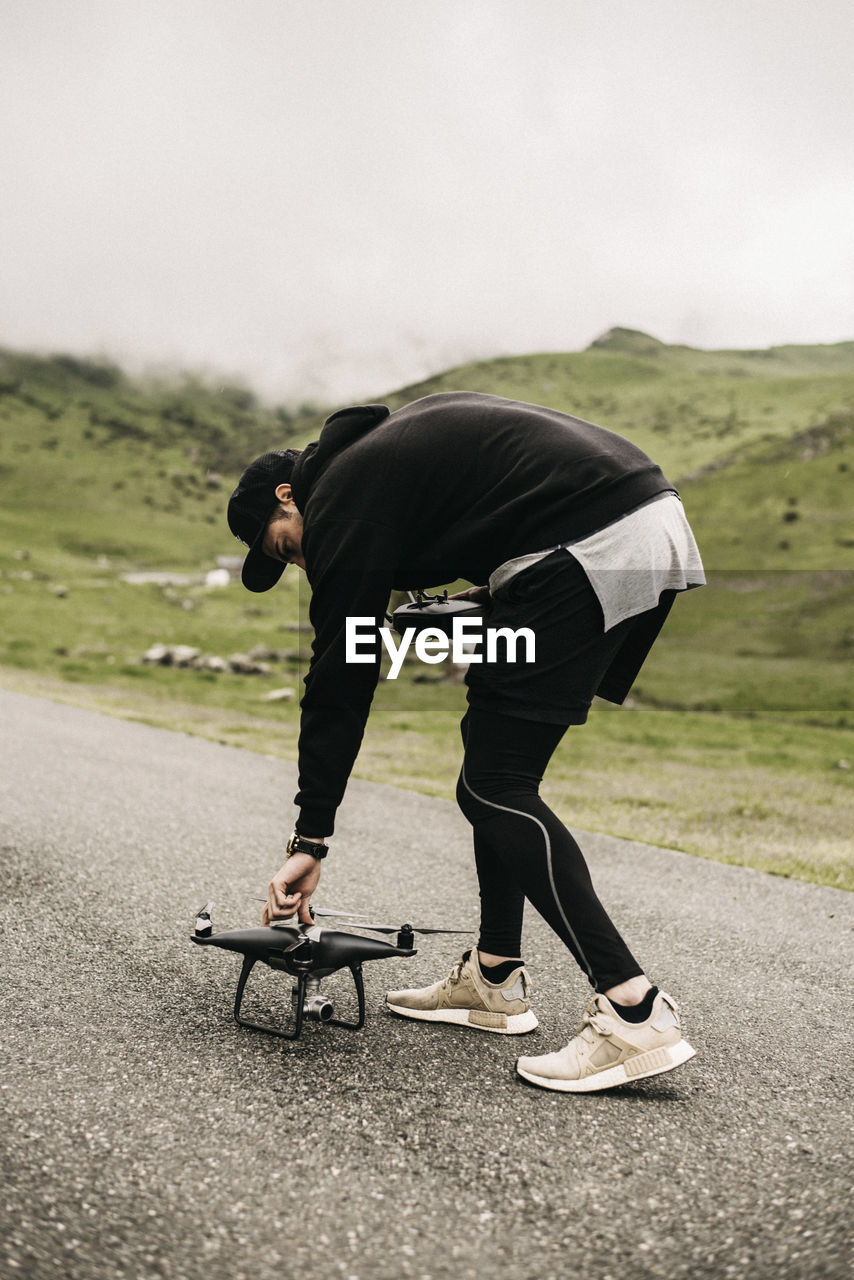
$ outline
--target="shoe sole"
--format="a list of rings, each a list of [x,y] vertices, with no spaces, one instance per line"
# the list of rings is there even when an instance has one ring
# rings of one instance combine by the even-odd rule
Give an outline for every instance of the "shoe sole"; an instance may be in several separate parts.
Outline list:
[[[522,1068],[517,1059],[516,1070],[520,1077],[537,1086],[555,1091],[578,1093],[605,1090],[670,1071],[685,1063],[695,1056],[696,1052],[687,1041],[683,1040],[676,1045],[652,1050],[590,1076],[576,1080],[544,1077]]]
[[[509,1015],[495,1014],[490,1016],[498,1018],[506,1018],[506,1026],[490,1025],[487,1020],[490,1015],[487,1011],[460,1009],[416,1010],[387,1002],[387,1008],[398,1015],[412,1019],[431,1022],[442,1022],[497,1034],[510,1035],[524,1034],[534,1030],[538,1025],[538,1021],[532,1010],[519,1014]],[[472,1015],[479,1016],[483,1021],[472,1020]]]

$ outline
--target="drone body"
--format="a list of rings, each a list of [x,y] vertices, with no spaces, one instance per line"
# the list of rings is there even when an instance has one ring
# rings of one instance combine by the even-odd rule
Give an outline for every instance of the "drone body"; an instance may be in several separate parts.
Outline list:
[[[234,1017],[240,1025],[268,1032],[285,1039],[296,1039],[300,1036],[304,1016],[353,1030],[361,1028],[365,1021],[365,999],[362,968],[364,962],[396,956],[411,957],[416,953],[411,944],[414,932],[410,926],[398,932],[398,940],[411,945],[397,945],[340,930],[311,926],[286,924],[212,933],[209,905],[200,910],[191,940],[201,946],[214,946],[244,955],[234,1006]],[[292,995],[294,1026],[287,1031],[241,1017],[241,1006],[247,981],[254,966],[258,961],[298,979]],[[335,1018],[331,1001],[319,993],[320,980],[343,968],[349,968],[354,980],[358,1003],[358,1020],[351,1022]]]
[[[425,629],[438,630],[452,638],[454,632],[454,621],[458,619],[483,619],[483,607],[468,599],[449,598],[447,590],[441,595],[427,593],[419,590],[415,596],[409,591],[410,603],[401,605],[389,616],[394,630],[403,635],[411,628],[417,632]]]

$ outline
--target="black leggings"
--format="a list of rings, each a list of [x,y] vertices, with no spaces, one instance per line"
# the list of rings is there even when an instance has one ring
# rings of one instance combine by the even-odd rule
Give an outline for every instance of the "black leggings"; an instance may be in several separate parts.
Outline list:
[[[603,991],[643,972],[597,898],[583,854],[569,831],[538,795],[544,770],[568,726],[521,719],[470,707],[462,723],[464,758],[456,793],[460,808],[473,827],[474,848],[481,900],[481,929],[478,946],[483,952],[510,957],[521,956],[521,936],[524,902],[527,898],[566,944],[596,990]]]

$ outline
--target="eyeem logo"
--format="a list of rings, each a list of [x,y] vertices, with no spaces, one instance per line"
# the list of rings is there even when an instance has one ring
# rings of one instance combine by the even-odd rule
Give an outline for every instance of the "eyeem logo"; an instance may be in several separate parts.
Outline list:
[[[345,661],[349,664],[370,664],[377,660],[376,635],[377,630],[391,659],[391,666],[386,679],[396,679],[413,641],[415,654],[423,663],[436,664],[450,657],[457,663],[481,663],[484,659],[482,653],[469,653],[465,647],[485,638],[480,617],[457,617],[453,619],[451,638],[441,628],[407,628],[397,644],[394,631],[387,627],[377,627],[374,618],[367,616],[347,616],[345,632]],[[535,659],[535,633],[529,628],[486,627],[486,662],[497,661],[499,640],[503,642],[507,662],[533,663]],[[520,640],[524,641],[524,657],[517,659],[517,647]]]

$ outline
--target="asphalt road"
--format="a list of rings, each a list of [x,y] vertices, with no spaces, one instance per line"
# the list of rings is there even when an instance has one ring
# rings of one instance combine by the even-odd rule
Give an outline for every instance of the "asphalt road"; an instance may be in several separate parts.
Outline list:
[[[397,1019],[381,1010],[385,989],[441,977],[459,953],[457,938],[425,940],[417,957],[366,965],[369,1021],[360,1033],[313,1025],[292,1045],[237,1027],[230,1018],[238,959],[188,942],[195,910],[211,897],[216,927],[251,925],[293,819],[294,768],[269,758],[0,691],[0,805],[3,1033],[0,1037],[4,1278],[275,1280],[297,1276],[616,1280],[622,1277],[744,1277],[779,1280],[851,1275],[852,933],[852,896],[606,837],[583,837],[600,893],[655,980],[677,995],[697,1058],[676,1072],[603,1094],[564,1097],[522,1085],[511,1072],[517,1052],[543,1052],[568,1040],[587,995],[587,986],[557,941],[533,912],[525,928],[540,1029],[519,1040]],[[476,894],[465,823],[451,804],[380,786],[355,782],[348,793],[318,901],[415,923],[474,926]],[[266,970],[253,999],[288,1003],[288,981]]]

